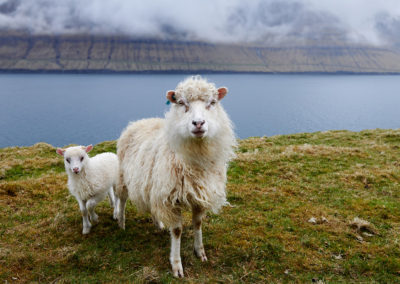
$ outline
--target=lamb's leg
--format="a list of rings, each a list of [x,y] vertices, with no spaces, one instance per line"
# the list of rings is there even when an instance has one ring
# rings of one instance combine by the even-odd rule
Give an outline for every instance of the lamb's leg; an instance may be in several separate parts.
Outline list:
[[[88,217],[88,210],[86,206],[86,202],[79,199],[77,199],[80,209],[82,215],[83,223],[83,227],[82,234],[87,234],[89,233],[91,228],[91,224]]]
[[[104,194],[102,199],[101,196],[95,196],[87,201],[86,204],[87,209],[89,214],[90,220],[95,223],[99,222],[98,221],[98,216],[95,212],[94,210],[96,205],[104,198]]]
[[[112,188],[111,186],[108,192],[108,196],[110,204],[111,207],[114,208],[115,208],[115,199],[113,186]]]
[[[201,227],[202,223],[202,219],[204,215],[204,210],[201,209],[195,206],[192,210],[192,221],[194,233],[194,251],[197,257],[201,259],[202,262],[207,261],[207,259],[204,248],[202,238],[202,231]]]
[[[174,277],[176,277],[180,278],[184,277],[183,269],[181,260],[180,251],[181,238],[182,230],[182,224],[181,219],[180,221],[175,223],[174,225],[170,227],[171,241],[171,245],[170,260]]]
[[[119,182],[117,186],[116,195],[117,210],[117,214],[118,224],[120,228],[125,229],[125,210],[126,202],[128,198],[128,191],[125,185],[124,186],[123,176],[121,173],[120,176]]]

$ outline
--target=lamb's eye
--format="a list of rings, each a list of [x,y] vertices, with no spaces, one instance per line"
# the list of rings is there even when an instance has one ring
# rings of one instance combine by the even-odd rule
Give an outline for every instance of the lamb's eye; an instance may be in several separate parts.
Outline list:
[[[67,158],[66,160],[69,164],[71,160],[70,159],[70,158]]]
[[[81,163],[84,159],[83,155],[81,158],[80,156],[80,158]]]
[[[216,103],[216,101],[214,100],[212,101],[211,101],[210,105],[215,105]]]
[[[178,100],[178,104],[183,106],[184,105],[185,105],[184,101],[180,100],[179,102]]]

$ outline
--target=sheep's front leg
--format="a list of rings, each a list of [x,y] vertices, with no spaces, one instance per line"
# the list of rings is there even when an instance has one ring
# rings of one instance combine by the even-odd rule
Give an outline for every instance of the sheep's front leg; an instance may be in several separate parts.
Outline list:
[[[196,207],[192,209],[192,221],[194,233],[194,251],[197,257],[201,259],[202,262],[207,261],[207,259],[204,248],[202,238],[202,231],[201,227],[202,223],[202,219],[204,215],[204,210],[201,209],[197,207]]]
[[[181,238],[182,230],[182,225],[181,221],[170,227],[171,241],[171,245],[170,260],[174,277],[176,277],[180,278],[184,277],[183,269],[181,260],[180,251]]]
[[[86,202],[79,199],[77,199],[80,209],[82,215],[83,223],[83,227],[82,234],[87,234],[89,233],[91,228],[91,224],[88,217],[88,210],[86,206]]]

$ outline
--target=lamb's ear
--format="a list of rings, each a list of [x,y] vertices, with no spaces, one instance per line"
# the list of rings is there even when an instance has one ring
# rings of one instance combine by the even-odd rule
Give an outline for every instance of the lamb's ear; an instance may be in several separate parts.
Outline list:
[[[91,144],[85,147],[85,151],[88,153],[89,152],[93,149],[93,145]]]
[[[228,92],[228,89],[226,87],[222,87],[218,89],[218,100],[220,100],[225,97]]]
[[[58,154],[62,156],[64,156],[64,154],[66,150],[59,148],[56,150],[57,154]]]
[[[168,100],[169,101],[173,103],[176,103],[175,91],[170,90],[170,91],[167,92],[166,96]]]

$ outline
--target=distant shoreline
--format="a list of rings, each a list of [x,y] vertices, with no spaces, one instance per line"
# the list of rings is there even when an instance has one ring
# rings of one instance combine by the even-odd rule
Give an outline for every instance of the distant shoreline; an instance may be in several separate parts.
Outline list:
[[[104,70],[45,70],[11,69],[0,69],[0,74],[167,74],[234,74],[253,74],[276,75],[400,75],[400,72],[354,72],[348,71],[326,72],[314,72],[310,71],[298,72],[272,72],[250,71],[231,71],[201,70],[176,70],[160,71],[156,70],[140,71],[126,71]]]

